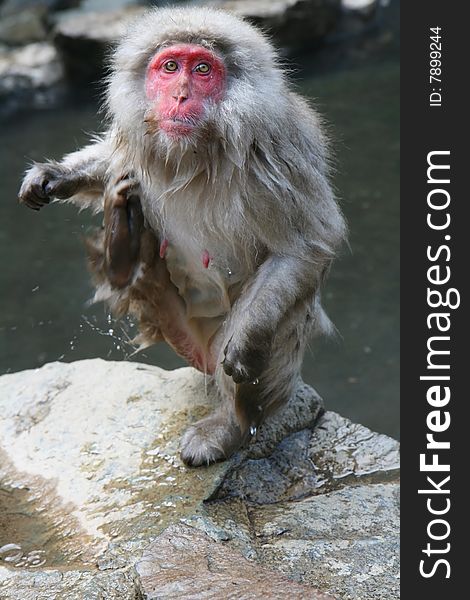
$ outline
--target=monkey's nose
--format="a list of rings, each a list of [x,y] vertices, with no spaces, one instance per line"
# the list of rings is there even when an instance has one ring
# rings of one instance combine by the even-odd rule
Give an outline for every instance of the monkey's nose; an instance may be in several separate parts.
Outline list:
[[[180,80],[179,85],[176,86],[172,95],[172,96],[177,102],[179,104],[183,103],[184,101],[188,99],[189,95],[189,89],[188,82],[186,81],[181,81]]]
[[[184,102],[184,101],[188,99],[188,93],[185,91],[180,91],[182,90],[175,92],[173,95],[174,100],[176,100],[178,104],[180,104]]]

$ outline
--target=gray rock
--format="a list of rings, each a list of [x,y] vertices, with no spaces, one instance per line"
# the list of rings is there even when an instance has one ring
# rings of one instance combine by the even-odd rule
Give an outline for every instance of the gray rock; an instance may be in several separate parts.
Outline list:
[[[250,519],[257,539],[258,559],[263,565],[273,568],[295,581],[301,581],[327,591],[344,600],[394,600],[399,598],[399,537],[398,533],[399,511],[399,483],[388,483],[346,488],[299,502],[278,504],[250,510]]]
[[[80,5],[80,12],[92,11],[96,12],[115,11],[115,10],[131,6],[151,5],[153,0],[81,0]],[[152,3],[158,5],[160,2],[154,2]]]
[[[72,82],[96,82],[103,77],[105,65],[105,56],[114,43],[125,33],[129,21],[143,13],[145,8],[131,5],[114,10],[100,11],[65,11],[57,16],[53,32],[54,42],[61,55],[67,75]]]
[[[199,469],[188,469],[178,458],[178,438],[188,423],[207,413],[214,401],[211,386],[204,386],[204,377],[190,368],[169,372],[136,363],[89,360],[69,364],[53,363],[36,370],[0,376],[0,598],[4,600],[63,599],[218,598],[278,598],[285,588],[293,598],[326,598],[325,593],[349,599],[392,599],[397,597],[397,490],[398,444],[336,415],[322,412],[321,399],[306,385],[283,412],[259,430],[255,443],[226,462]]]
[[[36,572],[23,571],[20,576],[12,576],[11,572],[0,566],[0,600],[130,600],[144,600],[145,596],[141,586],[140,579],[134,568],[130,567],[122,570],[116,570],[111,573],[92,570],[71,571],[51,570]]]
[[[107,51],[116,41],[125,30],[128,22],[146,10],[144,7],[134,6],[134,2],[120,2],[125,5],[115,10],[71,11],[66,11],[57,17],[54,34],[54,40],[61,53],[67,72],[73,80],[96,81],[102,76],[104,58]],[[276,44],[289,51],[314,47],[336,25],[341,12],[341,0],[250,0],[210,0],[201,4],[223,8],[243,17],[266,30],[273,36]]]
[[[77,6],[81,0],[6,0],[0,3],[0,43],[4,43],[12,45],[21,45],[33,42],[44,41],[47,37],[50,26],[49,15],[55,11]]]
[[[399,444],[387,436],[375,433],[363,426],[352,422],[333,412],[328,412],[318,419],[315,428],[307,428],[287,437],[268,455],[257,447],[247,449],[247,458],[242,464],[233,468],[214,495],[214,498],[239,497],[252,503],[265,504],[301,498],[306,495],[321,493],[356,482],[360,478],[368,482],[381,482],[396,478],[399,467]],[[311,418],[311,423],[315,423],[315,418]]]
[[[0,42],[8,44],[15,45],[45,40],[47,34],[47,30],[45,24],[45,16],[46,12],[43,6],[40,5],[36,7],[30,7],[25,10],[2,16],[0,20]]]
[[[334,600],[332,596],[320,592],[308,586],[296,583],[274,571],[242,557],[230,547],[213,541],[205,534],[183,525],[173,525],[168,528],[149,545],[142,559],[137,565],[137,570],[141,578],[142,585],[146,592],[148,600],[167,598],[178,598],[185,600],[192,598],[217,598],[229,600],[249,599],[254,600],[270,599],[277,600],[285,595],[287,589],[289,600]]]
[[[4,114],[25,106],[38,108],[50,105],[62,92],[63,68],[57,52],[53,45],[48,42],[36,42],[17,49],[0,48],[0,114]]]
[[[318,45],[327,34],[334,29],[341,15],[341,0],[214,0],[206,4],[219,6],[246,18],[254,24],[261,27],[272,36],[276,44],[288,54],[309,49]]]
[[[72,8],[78,6],[81,2],[81,0],[3,0],[0,4],[0,17],[4,17],[14,15],[24,11],[37,10],[39,7],[43,13]]]
[[[352,11],[357,11],[361,13],[368,13],[374,11],[379,0],[342,0],[342,5],[344,9]]]

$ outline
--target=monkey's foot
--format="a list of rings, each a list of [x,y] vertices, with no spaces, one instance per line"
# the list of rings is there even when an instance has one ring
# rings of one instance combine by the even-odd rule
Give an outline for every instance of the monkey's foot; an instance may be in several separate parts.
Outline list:
[[[197,422],[186,430],[181,439],[181,457],[184,463],[190,466],[197,466],[206,465],[229,458],[242,444],[243,438],[239,425],[229,421],[227,421],[227,417],[219,414],[215,414]]]
[[[118,179],[118,181],[106,190],[104,203],[105,207],[105,266],[108,279],[112,287],[120,289],[129,285],[139,264],[141,240],[144,227],[144,220],[140,200],[140,188],[138,182],[127,174]]]

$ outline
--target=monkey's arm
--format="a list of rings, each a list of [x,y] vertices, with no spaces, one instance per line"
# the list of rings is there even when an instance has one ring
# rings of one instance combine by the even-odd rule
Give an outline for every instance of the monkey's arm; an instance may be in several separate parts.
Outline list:
[[[270,255],[259,268],[235,305],[234,310],[236,317],[232,322],[237,323],[236,329],[231,332],[231,336],[225,348],[224,370],[237,383],[256,380],[267,365],[273,339],[280,323],[298,303],[313,300],[315,294],[319,289],[322,278],[331,260],[321,254],[312,252],[312,261],[292,256]]]
[[[53,199],[68,200],[75,203],[81,207],[92,207],[96,210],[102,210],[102,197],[106,174],[109,166],[112,149],[109,138],[104,138],[78,151],[65,156],[61,162],[52,161],[34,164],[26,173],[18,195],[19,202],[25,204],[33,210],[38,210]]]

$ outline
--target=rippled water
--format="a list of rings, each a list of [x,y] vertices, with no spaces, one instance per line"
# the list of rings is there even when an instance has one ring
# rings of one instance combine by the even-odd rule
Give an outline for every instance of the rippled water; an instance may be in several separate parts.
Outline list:
[[[299,84],[303,92],[313,97],[330,124],[337,156],[336,188],[349,222],[351,250],[345,249],[333,268],[324,293],[324,303],[340,334],[335,340],[315,342],[305,359],[304,378],[322,394],[328,407],[377,430],[397,437],[399,429],[398,397],[399,291],[398,177],[399,173],[398,110],[398,66],[394,61],[366,68],[309,79]],[[132,335],[132,323],[116,324],[101,306],[87,306],[92,291],[85,265],[81,239],[92,224],[99,224],[100,219],[67,206],[52,206],[38,214],[16,205],[16,194],[25,164],[31,159],[56,158],[79,147],[99,125],[95,107],[85,104],[58,110],[26,113],[2,126],[0,144],[1,193],[0,210],[0,284],[2,303],[0,314],[0,373],[38,367],[46,362],[58,360],[71,361],[95,356],[151,362],[170,369],[184,363],[162,344],[133,357],[129,339]]]

